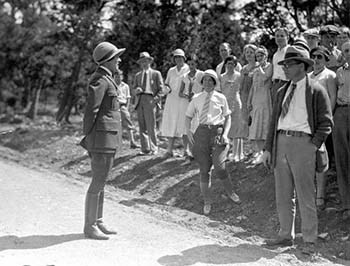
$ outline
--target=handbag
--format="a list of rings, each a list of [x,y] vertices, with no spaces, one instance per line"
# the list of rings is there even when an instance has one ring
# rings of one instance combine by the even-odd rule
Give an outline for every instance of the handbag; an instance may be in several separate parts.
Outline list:
[[[322,145],[320,147],[316,152],[316,172],[321,173],[323,173],[327,171],[329,167],[329,162],[328,153],[326,147],[324,143],[322,143]]]

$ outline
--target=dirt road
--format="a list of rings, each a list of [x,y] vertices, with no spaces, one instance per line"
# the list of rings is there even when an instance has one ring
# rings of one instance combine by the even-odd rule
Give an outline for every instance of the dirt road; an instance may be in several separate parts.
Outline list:
[[[334,264],[323,259],[319,260],[315,263],[308,261],[301,261],[293,255],[269,250],[232,236],[228,245],[224,240],[212,238],[200,231],[167,221],[160,220],[146,212],[134,207],[129,197],[116,192],[110,188],[106,193],[105,220],[114,227],[118,229],[118,234],[108,241],[97,241],[85,239],[82,233],[83,219],[83,205],[85,192],[88,184],[77,180],[67,180],[67,177],[47,171],[38,171],[24,167],[12,162],[0,161],[0,266],[7,266],[83,266],[98,265],[102,266],[157,265],[177,266],[184,265],[347,265],[345,264]]]

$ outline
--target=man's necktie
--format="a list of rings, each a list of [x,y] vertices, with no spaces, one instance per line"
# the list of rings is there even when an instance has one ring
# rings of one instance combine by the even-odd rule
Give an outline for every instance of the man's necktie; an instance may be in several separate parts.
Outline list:
[[[199,120],[200,125],[201,124],[206,124],[207,120],[207,116],[208,116],[210,100],[211,95],[212,94],[208,93],[205,99],[205,101],[202,109],[201,112]]]
[[[291,90],[284,102],[282,106],[281,117],[284,118],[288,112],[289,107],[294,94],[296,88],[296,84],[293,83],[291,89]]]
[[[189,77],[190,84],[189,85],[188,94],[191,98],[192,96],[193,91],[193,87],[195,79],[194,77],[193,79]]]
[[[144,71],[142,82],[142,88],[144,92],[146,90],[147,78],[147,73],[148,72]]]

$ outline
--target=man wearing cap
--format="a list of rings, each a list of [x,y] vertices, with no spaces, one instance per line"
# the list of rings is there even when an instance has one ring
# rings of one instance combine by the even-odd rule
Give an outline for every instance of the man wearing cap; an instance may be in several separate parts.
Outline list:
[[[231,126],[231,112],[228,106],[227,100],[225,96],[213,89],[218,85],[217,73],[213,70],[209,69],[204,72],[201,82],[203,86],[204,91],[195,95],[187,108],[185,124],[188,138],[190,143],[193,144],[193,154],[195,159],[199,165],[200,173],[200,187],[202,195],[204,199],[204,206],[203,211],[206,216],[211,212],[210,182],[210,174],[211,166],[214,165],[213,174],[221,180],[228,197],[235,203],[240,203],[239,197],[234,191],[226,166],[226,159],[229,146],[228,133]],[[199,124],[193,136],[191,129],[191,120],[197,115],[199,118]]]
[[[116,69],[119,57],[125,50],[125,48],[120,49],[108,42],[102,42],[96,46],[93,52],[93,58],[98,66],[90,79],[88,89],[87,103],[83,121],[83,133],[85,136],[80,144],[88,150],[91,160],[92,176],[92,180],[87,192],[85,206],[85,216],[84,233],[86,237],[101,240],[105,240],[109,238],[106,234],[116,234],[116,232],[105,225],[102,218],[103,214],[104,188],[109,172],[112,167],[115,153],[117,148],[120,144],[121,132],[121,123],[118,100],[118,93],[117,86],[112,76]]]
[[[151,154],[157,154],[158,150],[155,126],[156,126],[156,107],[160,100],[163,87],[163,79],[160,72],[151,68],[151,64],[153,59],[148,52],[141,52],[139,56],[138,63],[142,69],[142,70],[136,73],[133,85],[134,92],[136,96],[135,108],[137,111],[140,134],[141,150],[140,155]]]
[[[262,160],[267,167],[271,167],[274,171],[276,194],[276,204],[280,227],[278,238],[267,240],[266,244],[270,246],[292,246],[295,238],[295,229],[296,196],[297,194],[301,218],[301,229],[303,237],[302,251],[310,253],[314,250],[317,237],[318,224],[315,200],[315,187],[314,183],[316,163],[316,152],[324,142],[327,136],[331,131],[333,123],[330,101],[326,91],[321,85],[310,80],[307,74],[307,69],[313,65],[314,61],[310,59],[308,51],[299,46],[290,46],[287,50],[284,59],[277,64],[282,66],[286,76],[290,80],[277,91],[276,100],[273,111]]]
[[[313,28],[306,30],[303,34],[303,36],[306,40],[310,49],[311,50],[315,48],[319,45],[320,39],[319,31],[315,28]]]
[[[339,34],[339,30],[336,26],[332,25],[328,25],[321,27],[319,34],[321,38],[320,45],[321,45],[325,46],[331,53],[329,60],[327,63],[327,68],[331,69],[332,71],[336,72],[338,68],[340,65],[338,61],[341,56],[341,51],[336,47],[337,43],[337,37]]]
[[[284,58],[285,53],[289,45],[288,46],[289,33],[287,29],[282,27],[281,28],[277,28],[275,31],[275,41],[278,47],[277,51],[274,54],[272,60],[272,66],[273,68],[271,93],[272,105],[274,105],[275,100],[275,96],[278,89],[285,84],[287,80],[281,66],[277,64],[280,61]]]

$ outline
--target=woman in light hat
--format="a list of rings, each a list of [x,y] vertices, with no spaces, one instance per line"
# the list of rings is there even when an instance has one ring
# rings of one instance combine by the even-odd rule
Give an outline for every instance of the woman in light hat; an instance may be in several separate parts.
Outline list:
[[[204,199],[204,206],[203,211],[206,216],[211,212],[211,201],[210,190],[211,178],[210,171],[213,164],[214,166],[212,174],[221,180],[227,195],[233,202],[240,203],[239,197],[234,191],[226,166],[226,159],[229,146],[228,133],[231,126],[231,113],[225,95],[213,89],[218,85],[218,77],[214,70],[209,69],[205,71],[201,81],[204,91],[194,96],[187,109],[186,114],[186,129],[189,140],[193,145],[193,154],[195,159],[199,165],[200,173],[200,187],[202,195]],[[191,131],[191,121],[197,114],[199,118],[199,125],[194,135]]]
[[[177,49],[172,53],[173,59],[176,65],[168,70],[167,76],[165,82],[165,92],[167,95],[162,118],[161,135],[168,138],[168,144],[167,151],[165,155],[166,158],[174,156],[173,151],[175,138],[183,138],[184,146],[185,151],[188,150],[188,140],[186,135],[185,124],[185,114],[186,108],[188,104],[188,100],[184,98],[179,96],[180,87],[183,76],[189,71],[189,66],[185,63],[186,57],[184,51],[181,49]]]
[[[248,99],[248,109],[251,119],[251,123],[249,127],[249,138],[252,142],[254,146],[253,148],[255,152],[253,156],[254,157],[253,164],[257,164],[262,163],[261,158],[263,153],[263,149],[264,143],[266,138],[272,111],[272,106],[270,90],[272,83],[271,79],[272,75],[272,66],[268,61],[267,63],[268,52],[265,47],[261,46],[255,51],[256,59],[259,64],[257,68],[254,71],[253,76],[253,80]]]

